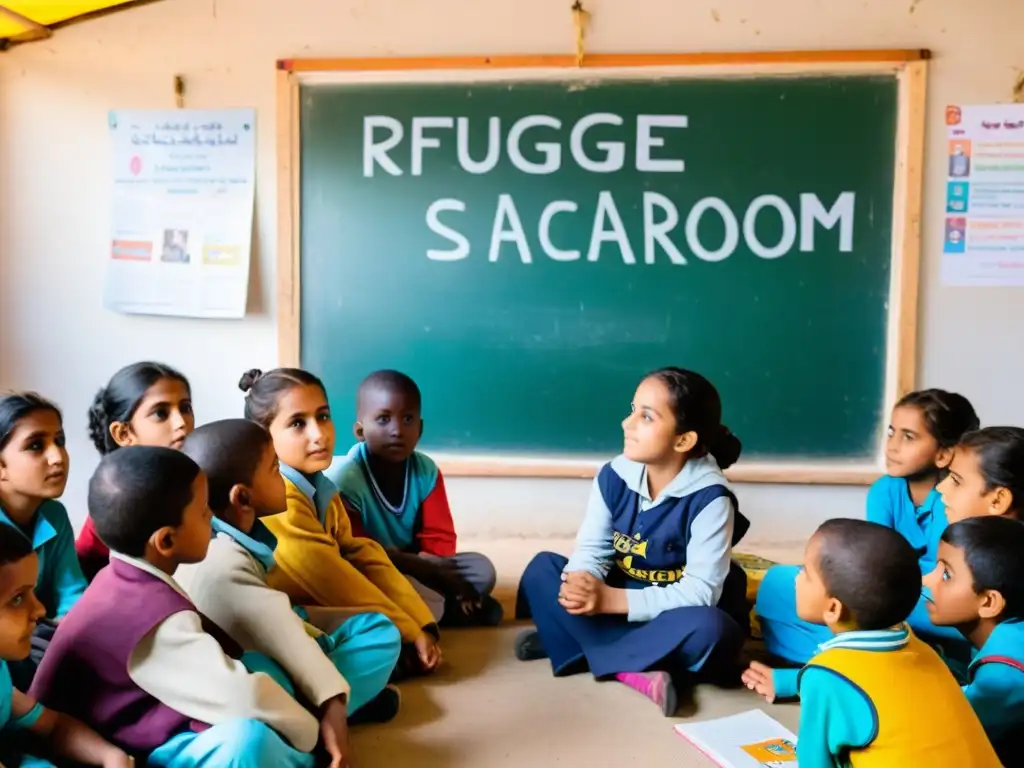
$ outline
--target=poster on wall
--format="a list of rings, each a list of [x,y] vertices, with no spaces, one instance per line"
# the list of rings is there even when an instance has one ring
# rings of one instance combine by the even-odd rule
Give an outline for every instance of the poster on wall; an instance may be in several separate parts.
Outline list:
[[[104,291],[104,307],[124,313],[210,318],[241,318],[246,314],[254,205],[255,148],[255,109],[208,110],[179,109],[171,111],[111,111],[108,118],[112,147],[112,221]]]
[[[1024,286],[1024,104],[950,106],[946,108],[947,148],[943,240],[942,279],[947,285],[966,286]]]

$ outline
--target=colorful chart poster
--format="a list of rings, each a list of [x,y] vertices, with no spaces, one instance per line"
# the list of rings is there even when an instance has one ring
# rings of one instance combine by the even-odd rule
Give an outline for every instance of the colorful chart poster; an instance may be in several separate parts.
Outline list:
[[[117,312],[211,318],[242,318],[246,313],[254,205],[255,143],[255,110],[249,109],[113,112],[108,116],[112,147],[113,215],[103,306]]]
[[[942,271],[943,282],[950,285],[967,286],[1024,286],[1024,104],[999,105],[948,106],[946,110],[947,151]]]

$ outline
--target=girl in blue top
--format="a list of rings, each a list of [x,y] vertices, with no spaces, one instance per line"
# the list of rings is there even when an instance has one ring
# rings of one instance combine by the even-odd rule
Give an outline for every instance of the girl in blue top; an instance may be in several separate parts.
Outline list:
[[[77,558],[72,527],[66,510],[56,499],[63,494],[67,482],[69,465],[61,414],[57,407],[34,393],[13,393],[0,398],[0,523],[13,527],[29,541],[38,558],[38,579],[35,590],[50,622],[40,624],[36,634],[32,657],[10,666],[15,684],[26,691],[53,629],[53,622],[66,615],[87,587]]]
[[[557,677],[589,670],[597,679],[617,679],[655,702],[666,716],[673,716],[677,704],[676,683],[693,675],[720,680],[734,669],[747,627],[746,576],[731,559],[732,549],[749,527],[721,470],[736,462],[742,445],[721,423],[721,401],[715,387],[699,373],[668,367],[649,374],[636,389],[630,415],[623,421],[624,452],[599,470],[571,559],[548,551],[537,555],[525,569],[519,588],[517,618],[532,617],[537,630],[526,630],[516,639],[515,654],[523,661],[548,658]]]
[[[907,394],[894,406],[885,447],[886,474],[873,484],[868,494],[866,520],[894,529],[904,536],[917,552],[922,574],[930,573],[935,568],[939,540],[947,524],[946,512],[937,486],[947,474],[957,443],[964,434],[979,427],[978,418],[970,402],[961,395],[937,389],[928,389]],[[806,663],[831,636],[823,628],[800,620],[796,614],[794,585],[798,566],[779,565],[772,568],[766,573],[758,592],[756,607],[767,649],[775,656],[798,664]],[[923,597],[907,621],[911,627],[928,640],[941,640],[955,656],[968,649],[961,635],[950,628],[935,626],[930,622]]]

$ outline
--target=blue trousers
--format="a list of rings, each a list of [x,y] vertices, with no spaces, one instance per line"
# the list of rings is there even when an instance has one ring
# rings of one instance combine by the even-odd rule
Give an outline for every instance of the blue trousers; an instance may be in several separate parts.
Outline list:
[[[351,687],[346,711],[351,715],[374,698],[384,689],[397,663],[401,649],[401,638],[399,630],[387,617],[378,613],[366,613],[352,616],[332,633],[319,636],[317,642]],[[250,652],[243,656],[242,661],[250,672],[265,672],[294,696],[295,688],[291,678],[279,663],[261,654]],[[302,609],[297,607],[296,612],[303,615]]]
[[[524,572],[519,588],[518,601],[523,604],[517,615],[531,614],[556,677],[589,669],[596,678],[608,677],[621,672],[639,672],[653,669],[682,670],[713,676],[735,663],[743,643],[743,634],[737,622],[718,607],[685,607],[667,611],[647,622],[630,622],[621,615],[573,616],[557,602],[562,572],[568,560],[563,556],[545,551],[534,557]]]
[[[147,764],[159,768],[313,768],[316,760],[312,754],[298,751],[292,747],[270,727],[258,721],[238,719],[216,725],[200,733],[187,733],[179,734],[150,754]]]
[[[174,737],[152,753],[145,764],[162,768],[314,768],[315,756],[294,749],[270,727],[258,721],[239,719],[214,726],[200,733],[184,733]],[[21,756],[3,754],[5,768],[54,768],[53,764],[41,758],[27,755]]]
[[[767,650],[775,656],[797,664],[804,664],[818,652],[818,646],[833,637],[827,627],[803,621],[797,616],[795,582],[800,567],[789,565],[775,565],[767,571],[759,588],[756,603],[756,611],[760,619],[761,630]],[[967,640],[957,632],[947,627],[937,627],[931,623],[923,596],[908,619],[911,629],[926,642],[939,645],[950,658],[956,660],[970,657],[971,649]]]

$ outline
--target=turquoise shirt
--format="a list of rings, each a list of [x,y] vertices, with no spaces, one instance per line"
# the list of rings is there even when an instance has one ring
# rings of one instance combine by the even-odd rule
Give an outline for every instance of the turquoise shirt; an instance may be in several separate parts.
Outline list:
[[[315,506],[320,524],[324,526],[326,519],[326,512],[334,496],[338,494],[337,486],[321,472],[316,472],[309,478],[297,470],[285,464],[280,464],[280,473],[308,497]]]
[[[434,461],[422,453],[414,452],[405,463],[405,475],[402,501],[396,506],[391,504],[379,487],[370,469],[365,442],[357,442],[344,457],[336,457],[326,474],[336,485],[348,508],[358,514],[366,534],[386,548],[406,551],[414,545],[417,524],[424,500],[431,494],[437,483],[438,469]]]
[[[267,572],[275,565],[274,552],[277,545],[277,539],[258,518],[249,533],[244,533],[221,519],[214,516],[211,522],[215,534],[222,533],[230,537],[256,559]]]
[[[844,764],[836,761],[836,756],[853,745],[868,745],[875,737],[875,721],[873,705],[864,692],[850,682],[823,668],[809,667],[802,670],[778,669],[772,674],[777,698],[793,698],[799,692],[801,703],[801,715],[797,753],[800,768],[841,768]],[[837,648],[882,652],[902,649],[908,644],[909,630],[904,626],[896,629],[845,632],[820,645],[819,651]]]
[[[998,625],[971,661],[968,671],[968,684],[962,688],[993,744],[1024,728],[1024,620],[1007,620]]]
[[[46,500],[40,506],[27,529],[23,529],[12,521],[0,507],[0,522],[17,529],[30,540],[39,560],[39,568],[35,593],[46,609],[46,618],[59,619],[66,615],[85,591],[87,583],[80,567],[74,544],[74,536],[67,512],[62,504],[53,500]]]
[[[22,730],[30,728],[35,725],[45,710],[37,701],[29,712],[19,717],[12,719],[12,699],[14,688],[6,661],[0,660],[0,730],[7,731]]]
[[[930,573],[936,567],[938,548],[941,536],[948,524],[944,505],[937,489],[932,489],[921,506],[917,507],[912,500],[907,480],[886,475],[880,478],[870,488],[867,499],[866,520],[894,529],[900,533],[918,553],[922,574]]]
[[[931,573],[937,564],[940,539],[948,524],[945,508],[938,490],[933,488],[920,507],[915,506],[906,479],[884,475],[874,483],[868,493],[866,509],[866,520],[894,529],[902,535],[918,553],[920,567],[923,575]],[[952,642],[965,662],[969,650],[961,634],[954,628],[937,626],[931,623],[923,597],[908,620],[912,628],[926,640],[936,638]]]

